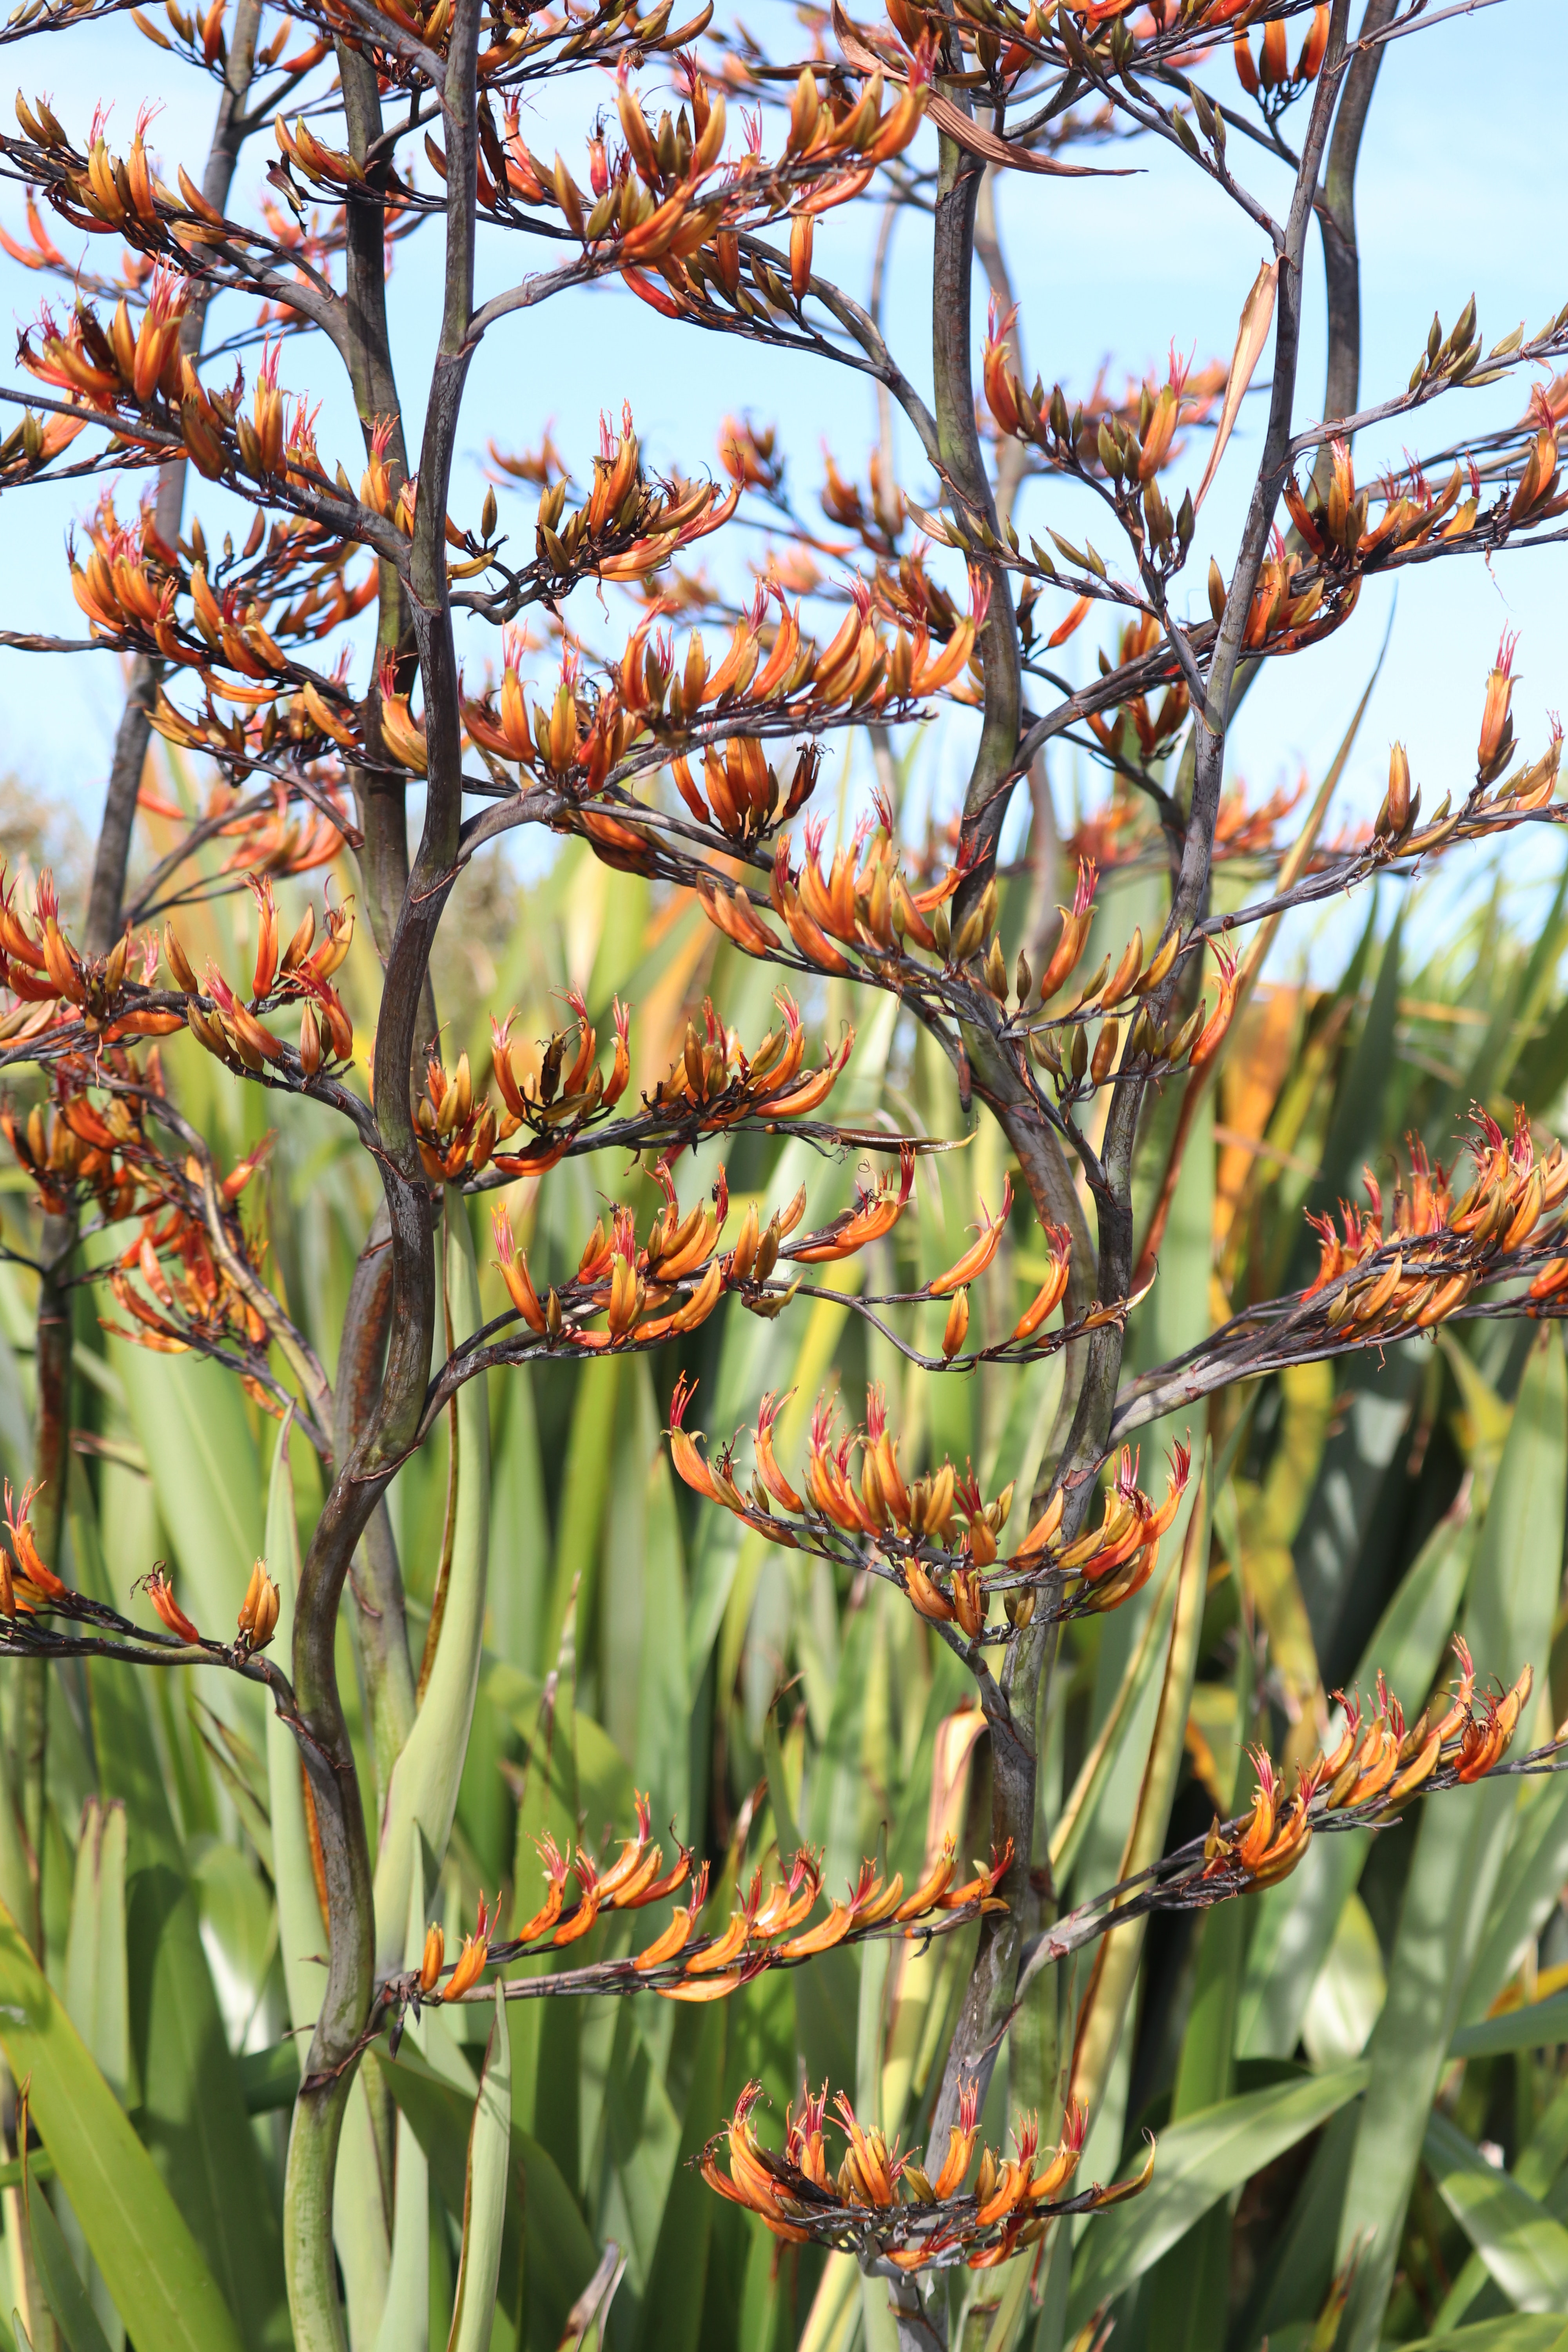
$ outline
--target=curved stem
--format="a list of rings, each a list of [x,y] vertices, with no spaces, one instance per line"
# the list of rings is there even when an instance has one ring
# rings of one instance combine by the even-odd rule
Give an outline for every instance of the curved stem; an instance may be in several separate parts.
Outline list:
[[[339,2144],[351,2075],[345,2073],[328,2098],[300,2093],[293,2116],[285,2186],[283,2223],[289,2306],[297,2346],[321,2352],[347,2352],[347,2340],[331,2252],[330,2218]],[[321,2212],[329,2215],[327,2261],[297,2259],[300,2252],[313,2253],[320,2242]]]
[[[934,409],[941,464],[971,526],[977,518],[995,535],[998,518],[978,436],[972,362],[972,289],[976,215],[984,166],[945,134],[941,139],[933,249],[932,305]],[[964,799],[962,842],[971,864],[954,903],[954,921],[962,920],[990,878],[1017,758],[1021,709],[1020,652],[1009,578],[1005,566],[979,558],[973,566],[988,602],[976,641],[984,680],[984,707],[981,736]]]
[[[1384,51],[1381,41],[1364,47],[1368,35],[1380,32],[1396,13],[1397,0],[1368,0],[1359,40],[1344,79],[1317,209],[1324,258],[1327,300],[1328,352],[1322,415],[1325,423],[1353,415],[1359,399],[1361,345],[1360,273],[1354,208],[1354,183],[1362,139]],[[1333,460],[1327,442],[1320,448],[1313,474],[1321,495],[1326,496]]]
[[[404,1585],[389,1515],[384,1499],[371,1515],[350,1580],[377,1786],[378,1812],[384,1803],[393,1766],[412,1727],[416,1710],[415,1682],[407,1638]],[[348,1459],[371,1424],[380,1390],[393,1304],[394,1271],[388,1215],[384,1204],[377,1212],[356,1266],[345,1316],[340,1351],[334,1446],[338,1461]]]
[[[351,152],[368,171],[367,193],[351,195],[345,208],[345,310],[349,373],[366,453],[380,429],[390,490],[395,497],[408,476],[407,448],[391,350],[386,293],[384,180],[390,163],[366,164],[383,135],[381,96],[374,68],[358,49],[341,40],[336,48]],[[364,838],[358,858],[373,938],[384,964],[407,886],[409,867],[404,772],[389,761],[371,768],[351,762],[347,774]],[[371,747],[380,744],[380,667],[386,655],[406,667],[413,654],[413,634],[407,597],[395,564],[384,555],[378,562],[378,622],[373,669],[364,709],[364,739]],[[432,1039],[437,1029],[434,1003],[426,981],[422,1025]]]

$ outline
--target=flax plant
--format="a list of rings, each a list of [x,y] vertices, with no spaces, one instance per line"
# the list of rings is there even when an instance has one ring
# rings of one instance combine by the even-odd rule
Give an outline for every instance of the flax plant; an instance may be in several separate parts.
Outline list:
[[[14,1166],[4,1289],[0,2038],[9,2073],[3,2219],[19,2344],[403,2347],[1012,2346],[1486,2343],[1568,2308],[1555,1969],[1568,1844],[1560,1587],[1568,1494],[1568,1156],[1550,1124],[1568,1068],[1555,991],[1565,892],[1527,948],[1500,904],[1421,972],[1377,906],[1561,824],[1559,740],[1514,741],[1515,638],[1480,656],[1477,749],[1419,784],[1400,742],[1371,828],[1326,829],[1372,687],[1313,794],[1252,803],[1226,769],[1232,723],[1257,678],[1353,624],[1369,577],[1560,540],[1567,312],[1488,344],[1475,297],[1433,328],[1405,386],[1363,386],[1354,178],[1388,47],[1442,21],[1415,0],[981,0],[805,13],[777,54],[742,26],[626,0],[267,0],[132,16],[165,73],[213,80],[217,122],[205,164],[59,115],[34,87],[49,39],[80,39],[119,0],[24,0],[0,35],[32,68],[0,152],[22,203],[9,253],[58,288],[20,338],[0,488],[104,476],[68,561],[85,639],[6,631],[11,647],[124,656],[128,687],[83,903],[30,867],[0,877],[0,1116]],[[1171,366],[1118,395],[1028,381],[994,192],[1118,172],[1131,142],[1161,143],[1265,241],[1228,358]],[[531,451],[497,447],[475,512],[458,488],[481,344],[552,367],[544,304],[586,289],[868,381],[882,430],[865,486],[828,461],[825,540],[766,425],[730,419],[712,476],[652,467],[619,384]],[[1366,932],[1338,988],[1264,984],[1282,927],[1360,891]],[[394,368],[386,261],[412,238],[439,249],[426,365],[413,387]],[[918,732],[945,709],[968,765],[951,823],[906,820]],[[1103,772],[1105,794],[1060,846],[1045,761],[1070,749]],[[602,75],[605,105],[552,159],[529,144],[541,100]],[[1311,238],[1329,289],[1324,421],[1300,371]],[[882,221],[868,300],[826,274],[850,206]],[[931,354],[897,356],[882,323],[889,273],[931,313]],[[1395,419],[1424,454],[1358,482],[1357,435]],[[324,448],[319,389],[342,367],[362,446]],[[1238,531],[1215,544],[1203,508],[1221,467],[1248,478]],[[1472,393],[1526,384],[1522,415],[1465,436]],[[861,745],[875,788],[832,807],[836,751]],[[552,836],[524,889],[496,848],[523,826]],[[1080,630],[1104,641],[1076,690],[1055,656]]]

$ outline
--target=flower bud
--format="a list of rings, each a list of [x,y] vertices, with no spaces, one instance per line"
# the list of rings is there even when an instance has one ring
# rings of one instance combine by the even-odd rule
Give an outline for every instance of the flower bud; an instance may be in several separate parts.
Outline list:
[[[1289,80],[1287,43],[1287,27],[1283,19],[1271,20],[1264,28],[1258,73],[1262,87],[1267,89],[1284,85]]]
[[[1300,83],[1310,82],[1316,78],[1321,68],[1328,43],[1331,11],[1326,0],[1320,0],[1296,65],[1294,79]]]
[[[1391,750],[1388,788],[1374,829],[1377,839],[1398,841],[1407,828],[1411,814],[1411,794],[1409,761],[1404,746],[1396,742]]]
[[[790,271],[792,289],[798,300],[804,298],[809,289],[812,268],[814,222],[810,214],[800,214],[793,220],[790,239]]]
[[[419,1974],[420,1991],[427,1994],[434,1990],[444,1964],[444,1934],[440,1925],[433,1924],[427,1929]]]
[[[1510,711],[1513,685],[1512,665],[1518,635],[1505,631],[1500,643],[1497,660],[1488,678],[1482,724],[1478,748],[1478,770],[1481,782],[1489,783],[1500,774],[1512,752],[1514,740]]]
[[[967,916],[952,940],[951,961],[956,964],[963,964],[978,950],[984,934],[983,910],[977,908]]]
[[[961,1289],[953,1295],[943,1333],[942,1346],[944,1360],[951,1361],[963,1347],[969,1322],[968,1289]]]
[[[172,926],[166,924],[163,936],[164,957],[177,986],[185,992],[193,994],[200,992],[196,976]]]

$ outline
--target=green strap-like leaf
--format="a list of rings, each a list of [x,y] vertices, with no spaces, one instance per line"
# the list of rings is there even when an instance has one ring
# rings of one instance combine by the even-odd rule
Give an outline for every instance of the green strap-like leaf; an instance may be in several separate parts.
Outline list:
[[[1445,2116],[1435,2112],[1427,2120],[1423,2154],[1440,2195],[1504,2294],[1518,2310],[1538,2313],[1568,2309],[1568,2231],[1539,2204],[1515,2178],[1487,2161],[1471,2141]]]
[[[1150,1866],[1163,1851],[1183,1749],[1184,1731],[1196,1663],[1208,1561],[1212,1506],[1212,1456],[1207,1450],[1190,1508],[1159,1706],[1131,1825],[1117,1878],[1128,1877]],[[1098,2113],[1133,1990],[1143,1943],[1142,1920],[1106,1934],[1091,1976],[1074,2058],[1073,2092],[1087,2100],[1092,2116]],[[1027,1970],[1018,1982],[1020,1994],[1027,1979]]]
[[[1426,1807],[1421,1819],[1389,1971],[1389,1995],[1368,2048],[1372,2072],[1345,2194],[1337,2260],[1345,2260],[1362,2232],[1373,2233],[1352,2286],[1344,2331],[1345,2352],[1371,2352],[1379,2342],[1406,2207],[1437,2082],[1488,1918],[1518,1795],[1516,1784],[1505,1779],[1451,1792]],[[1541,1683],[1562,1569],[1564,1516],[1568,1504],[1568,1386],[1560,1339],[1547,1329],[1532,1347],[1481,1534],[1464,1630],[1479,1675],[1511,1679],[1528,1664]]]
[[[1449,2042],[1449,2055],[1456,2057],[1489,2057],[1521,2051],[1540,2049],[1568,2041],[1568,1990],[1561,1990],[1540,2001],[1460,2027]]]
[[[300,1748],[290,1729],[269,1709],[266,1728],[266,1749],[280,1950],[299,2067],[303,2063],[326,1979],[318,1956],[325,1950],[325,1935],[311,1856]],[[274,1652],[286,1662],[292,1654],[294,1616],[300,1569],[293,1484],[289,1463],[289,1423],[279,1433],[268,1486],[265,1539],[268,1568],[279,1593],[279,1614],[274,1638]]]
[[[447,2352],[489,2352],[500,2266],[510,2158],[510,2044],[503,1988],[499,1979],[495,1988],[495,2012],[473,2116],[468,2146],[461,2256],[454,2312]]]
[[[170,1808],[165,1760],[153,1734],[149,1682],[116,1662],[95,1658],[87,1670],[100,1794],[124,1801],[128,1836],[126,1922],[132,2095],[138,2095],[138,2130],[250,2351],[269,2352],[289,2342],[280,2239],[274,2207],[211,1977],[185,1856]],[[70,1482],[70,1537],[85,1588],[118,1601],[101,1553],[91,1495],[78,1466]]]
[[[690,2073],[679,2156],[666,2197],[658,2235],[645,2286],[636,2352],[696,2352],[716,2201],[700,2179],[696,2161],[722,2110],[724,2060],[729,2030],[728,2003],[713,2003],[702,2011]]]
[[[436,1655],[413,1730],[393,1769],[375,1874],[378,1967],[390,1971],[402,1963],[410,1894],[424,1835],[437,1869],[445,1857],[456,1809],[478,1686],[485,1612],[489,1550],[489,1435],[486,1382],[475,1378],[460,1388],[457,1402],[458,1485],[452,1560]],[[446,1295],[455,1345],[473,1334],[482,1319],[471,1234],[463,1198],[455,1192],[448,1199],[446,1221]]]
[[[1471,2021],[1483,2018],[1512,1974],[1521,1950],[1536,1940],[1555,1906],[1568,1872],[1568,1780],[1555,1778],[1527,1784],[1521,1797],[1481,1944],[1466,1989],[1462,2013]]]
[[[60,2226],[41,2189],[32,2188],[26,2199],[26,2219],[36,2272],[67,2352],[110,2352],[88,2292],[74,2264]]]
[[[430,2228],[428,2161],[406,2116],[396,2116],[393,2229],[384,2302],[374,2352],[428,2352],[430,2318]],[[423,1908],[411,1886],[405,1958],[408,1964],[417,1966],[425,1930]],[[405,2037],[423,2048],[427,2030],[426,2020],[405,2019]],[[439,2012],[430,2012],[430,2022],[439,2021]]]
[[[161,1518],[174,1547],[178,1585],[187,1608],[205,1631],[220,1635],[231,1630],[254,1559],[263,1513],[259,1467],[242,1392],[232,1373],[200,1358],[160,1356],[111,1339],[110,1359],[122,1369],[128,1407],[148,1463]],[[200,1693],[222,1721],[245,1725],[254,1737],[264,1713],[261,1693],[237,1678],[201,1669]]]
[[[1087,2224],[1076,2264],[1067,2321],[1069,2332],[1084,2325],[1101,2304],[1129,2286],[1217,2202],[1325,2121],[1363,2088],[1368,2077],[1364,2062],[1324,2076],[1279,2084],[1234,2098],[1172,2126],[1159,2137],[1153,2180],[1138,2197]]]
[[[91,1797],[83,1809],[79,1834],[63,1989],[64,2004],[91,2056],[122,2105],[130,2105],[130,2032],[125,1900],[127,1824],[123,1804]],[[58,2225],[77,2270],[84,2273],[89,2303],[108,2341],[107,2352],[121,2352],[124,2333],[105,2283],[87,2255],[85,2236],[66,2196],[59,2191]]]
[[[1353,1832],[1313,1841],[1300,1868],[1257,1900],[1238,2016],[1237,2049],[1240,2056],[1286,2056],[1294,2049],[1313,1984],[1332,1944],[1342,1910],[1364,1865],[1372,1833]],[[1465,1587],[1475,1543],[1475,1527],[1468,1508],[1439,1522],[1410,1567],[1367,1646],[1356,1675],[1360,1686],[1370,1687],[1379,1670],[1412,1720],[1429,1692]]]
[[[241,2337],[174,2200],[36,1962],[13,1918],[0,1909],[0,2044],[17,2081],[31,2077],[30,2111],[133,2340],[161,2352],[241,2352]]]
[[[526,2242],[526,2338],[531,2352],[555,2352],[568,2313],[596,2268],[598,2252],[563,2176],[546,2150],[514,2123],[510,2133],[511,2162],[518,2187],[509,2204],[503,2243],[503,2282],[523,2270]],[[367,2063],[377,2066],[401,2111],[411,2121],[428,2158],[432,2180],[451,2211],[460,2211],[465,2198],[465,2145],[473,2103],[411,2049],[405,2040],[395,2063],[374,2049]],[[563,2004],[541,2001],[540,2008],[555,2009]]]
[[[1401,2352],[1568,2352],[1568,2326],[1558,2316],[1531,2317],[1512,2315],[1439,2333],[1405,2344]]]

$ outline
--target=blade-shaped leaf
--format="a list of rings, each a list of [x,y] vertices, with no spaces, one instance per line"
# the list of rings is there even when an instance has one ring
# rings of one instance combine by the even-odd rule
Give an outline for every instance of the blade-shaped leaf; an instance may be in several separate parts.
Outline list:
[[[488,1399],[484,1380],[473,1379],[458,1391],[456,1412],[458,1463],[457,1507],[451,1564],[437,1651],[414,1727],[393,1769],[375,1874],[378,1965],[389,1970],[401,1965],[410,1895],[422,1834],[438,1869],[445,1857],[457,1803],[478,1683],[482,1645],[489,1557],[489,1443]],[[446,1220],[446,1295],[455,1345],[470,1336],[482,1320],[471,1233],[463,1197],[455,1192],[448,1198]]]
[[[394,2216],[386,2293],[374,2352],[426,2352],[430,2338],[430,2182],[428,2160],[407,2117],[398,2115],[395,2128]],[[411,1886],[405,1964],[417,1966],[424,1940],[423,1887]],[[406,2018],[404,2039],[423,2050],[427,2027],[426,2019]]]
[[[127,1827],[123,1804],[90,1799],[84,1807],[79,1836],[63,1990],[66,2007],[85,2045],[122,2105],[129,2105],[130,2019],[127,1975],[125,1889]],[[123,2343],[123,2329],[102,2276],[92,2263],[87,2273],[87,2294],[113,2352]],[[59,2226],[79,2268],[85,2256],[85,2238],[68,2198],[60,2191]]]
[[[469,2135],[459,2272],[447,2352],[488,2352],[500,2277],[510,2158],[510,2043],[503,1987],[498,1978],[495,1989],[495,2014],[486,2052]]]
[[[555,2352],[567,2315],[596,2267],[598,2254],[577,2205],[550,2154],[514,2122],[511,2128],[511,2159],[516,2185],[508,2207],[508,2239],[503,2250],[503,2278],[517,2274],[526,2279],[526,2339],[531,2352]],[[450,2210],[460,2212],[465,2193],[466,2147],[474,2100],[437,2074],[405,2041],[395,2063],[374,2051],[369,2063],[377,2066],[399,2108],[411,2121],[430,2163],[432,2179]]]
[[[16,2078],[30,2080],[30,2111],[79,2218],[94,2260],[111,2287],[117,2307],[135,2342],[168,2352],[240,2352],[243,2341],[178,2208],[8,1914],[0,1911],[0,2042]]]
[[[1083,2326],[1101,2304],[1131,2284],[1214,2205],[1329,2118],[1365,2085],[1368,2069],[1363,2062],[1330,2075],[1289,2082],[1241,2095],[1170,2126],[1158,2142],[1153,2179],[1139,2197],[1087,2223],[1075,2264],[1068,2322],[1069,2329]]]
[[[1212,1461],[1207,1450],[1188,1518],[1159,1707],[1134,1816],[1118,1876],[1122,1879],[1148,1867],[1163,1850],[1180,1763],[1197,1651],[1209,1557]],[[1142,1948],[1142,1921],[1104,1935],[1085,2001],[1073,2063],[1072,2091],[1088,2102],[1092,2116],[1098,2108],[1121,2037]],[[1027,1980],[1028,1970],[1019,1979],[1020,1993]]]
[[[244,2341],[256,2347],[288,2342],[280,2233],[204,1948],[197,1907],[170,1808],[163,1762],[153,1737],[145,1683],[121,1664],[94,1659],[87,1675],[102,1794],[124,1801],[127,1826],[127,1969],[133,2074],[141,2087],[140,2133],[221,2290]],[[106,1581],[89,1492],[73,1469],[70,1500],[72,1546],[88,1590],[102,1591]],[[67,2188],[85,2231],[88,2221],[68,2180]]]
[[[1402,2352],[1568,2352],[1568,2326],[1555,2317],[1528,2317],[1511,2315],[1416,2339],[1405,2345]]]
[[[1288,2055],[1296,2046],[1308,1999],[1334,1937],[1343,1904],[1360,1876],[1370,1842],[1369,1832],[1354,1832],[1314,1840],[1298,1870],[1257,1900],[1238,2019],[1237,2053],[1244,2056]],[[1468,1507],[1440,1520],[1411,1566],[1368,1644],[1356,1680],[1368,1688],[1380,1670],[1412,1719],[1429,1691],[1469,1572],[1476,1532]]]
[[[256,1446],[246,1415],[245,1400],[232,1373],[201,1359],[158,1356],[111,1339],[110,1359],[121,1368],[130,1412],[148,1461],[162,1520],[174,1546],[178,1579],[191,1613],[210,1633],[228,1632],[247,1584],[262,1527],[263,1501]],[[204,1696],[220,1719],[258,1728],[262,1711],[259,1694],[237,1678],[204,1671],[200,1677]]]
[[[1489,2057],[1513,2052],[1542,2049],[1568,2040],[1568,1990],[1563,1990],[1540,2001],[1477,2021],[1458,2030],[1449,2042],[1449,2054],[1456,2057]]]
[[[1444,2114],[1433,2113],[1427,2122],[1422,2152],[1440,2195],[1497,2283],[1517,2309],[1529,2312],[1562,2311],[1568,2306],[1568,2231],[1541,2206],[1513,2177],[1488,2162],[1470,2140]]]
[[[679,2154],[666,2199],[664,2215],[643,2298],[636,2352],[695,2352],[700,2322],[714,2202],[696,2169],[696,2160],[721,2119],[729,2003],[715,2003],[704,2010],[690,2072]]]
[[[62,2231],[42,2190],[31,2188],[24,2177],[24,2190],[26,2223],[35,2269],[66,2352],[110,2352],[87,2290],[75,2267]]]
[[[1521,1951],[1540,1935],[1568,1876],[1568,1783],[1555,1778],[1524,1786],[1516,1815],[1512,1836],[1504,1860],[1481,1948],[1478,1953],[1465,1995],[1464,2013],[1472,2020],[1485,2015],[1517,1965]]]
[[[1389,1971],[1389,1994],[1368,2050],[1372,2072],[1346,2193],[1338,2258],[1344,2261],[1363,2232],[1372,2233],[1352,2288],[1345,2323],[1346,2352],[1370,2352],[1377,2343],[1425,2127],[1495,1887],[1517,1789],[1506,1779],[1452,1792],[1422,1816]],[[1533,1344],[1481,1535],[1465,1630],[1479,1672],[1510,1681],[1526,1664],[1541,1677],[1562,1569],[1564,1510],[1568,1504],[1568,1389],[1560,1339],[1549,1329]]]
[[[325,1931],[313,1866],[300,1750],[291,1730],[269,1709],[266,1729],[266,1749],[280,1952],[299,2064],[302,2065],[322,1994],[324,1976],[318,1956],[325,1950]],[[266,1524],[266,1559],[280,1599],[274,1646],[280,1658],[291,1658],[295,1609],[300,1571],[294,1487],[289,1462],[289,1423],[279,1433],[269,1480]]]

